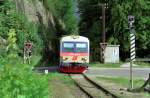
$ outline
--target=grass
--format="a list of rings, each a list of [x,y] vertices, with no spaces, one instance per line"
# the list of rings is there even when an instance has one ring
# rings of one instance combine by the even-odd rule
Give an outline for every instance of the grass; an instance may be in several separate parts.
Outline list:
[[[107,81],[110,82],[118,84],[122,86],[127,87],[129,86],[129,79],[128,78],[118,77],[112,77],[114,78],[110,77],[112,78],[108,77],[97,77],[98,79],[102,79]],[[135,79],[133,80],[134,84],[134,87],[137,88],[143,85],[145,81],[141,79]]]
[[[146,62],[137,62],[133,63],[140,66],[136,66],[139,67],[150,67],[150,63]]]
[[[61,74],[56,72],[55,73],[51,73],[48,75],[50,79],[50,83],[53,79],[59,78],[57,79],[63,80],[61,81],[65,84],[73,84],[73,80],[69,77],[67,77],[69,76],[65,74]]]
[[[69,77],[67,76],[69,75],[57,73],[50,73],[48,74],[49,78],[49,88],[50,96],[49,94],[50,98],[72,98],[72,96],[73,96],[71,92],[71,88],[74,84],[73,80]]]
[[[34,67],[37,63],[38,65],[38,63],[42,57],[39,55],[33,55],[31,58],[31,63]]]

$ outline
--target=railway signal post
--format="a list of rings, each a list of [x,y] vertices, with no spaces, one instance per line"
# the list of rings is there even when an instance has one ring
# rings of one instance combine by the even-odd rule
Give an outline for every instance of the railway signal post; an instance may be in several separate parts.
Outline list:
[[[135,50],[135,33],[134,26],[133,26],[135,19],[134,21],[134,16],[130,15],[129,14],[128,19],[130,34],[130,88],[132,91],[133,87],[133,63],[135,60],[135,53],[136,55]]]
[[[30,65],[30,61],[32,52],[32,43],[30,42],[26,42],[24,45],[24,51],[23,49],[24,53],[24,64],[25,62],[26,64],[27,60]]]
[[[108,2],[109,1],[105,0],[104,3],[100,3],[98,2],[98,6],[102,6],[101,7],[101,10],[102,16],[99,18],[102,19],[102,43],[100,43],[100,60],[103,64],[104,62],[104,55],[105,49],[107,45],[108,44],[104,42],[107,42],[105,41],[106,39],[106,27],[105,29],[106,21],[106,14],[105,16],[106,11],[105,11],[108,7]],[[93,6],[97,6],[97,5],[95,5]]]

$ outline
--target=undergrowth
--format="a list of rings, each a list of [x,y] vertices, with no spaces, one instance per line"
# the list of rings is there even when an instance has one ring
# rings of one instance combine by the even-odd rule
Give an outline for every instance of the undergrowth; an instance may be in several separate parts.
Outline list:
[[[36,62],[32,62],[32,64],[23,64],[21,58],[17,57],[18,58],[11,58],[11,62],[10,60],[9,62],[10,58],[0,58],[1,59],[0,64],[0,90],[1,88],[0,94],[0,98],[48,98],[48,93],[49,89],[48,82],[48,76],[46,75],[41,74],[33,72],[32,70],[33,64],[37,63]],[[33,57],[37,59],[39,57]]]

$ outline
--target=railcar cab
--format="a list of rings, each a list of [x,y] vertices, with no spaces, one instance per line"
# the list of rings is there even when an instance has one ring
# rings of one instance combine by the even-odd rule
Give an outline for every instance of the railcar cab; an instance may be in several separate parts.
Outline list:
[[[62,39],[60,41],[60,63],[59,68],[60,72],[71,73],[82,73],[87,70],[87,65],[89,62],[89,42],[88,38],[81,36],[65,36],[67,37],[62,37]]]

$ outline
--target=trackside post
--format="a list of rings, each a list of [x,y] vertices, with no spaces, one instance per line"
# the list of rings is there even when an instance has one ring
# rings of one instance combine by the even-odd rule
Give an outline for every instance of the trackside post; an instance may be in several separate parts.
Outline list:
[[[33,44],[30,42],[25,42],[24,47],[24,51],[23,49],[24,55],[24,62],[25,64],[28,60],[29,65],[30,63],[31,56],[32,54],[32,50]]]
[[[134,26],[133,26],[135,19],[134,21],[134,16],[133,15],[129,15],[128,17],[128,21],[130,33],[130,90],[134,89],[133,88],[133,63],[135,60],[135,33]]]

